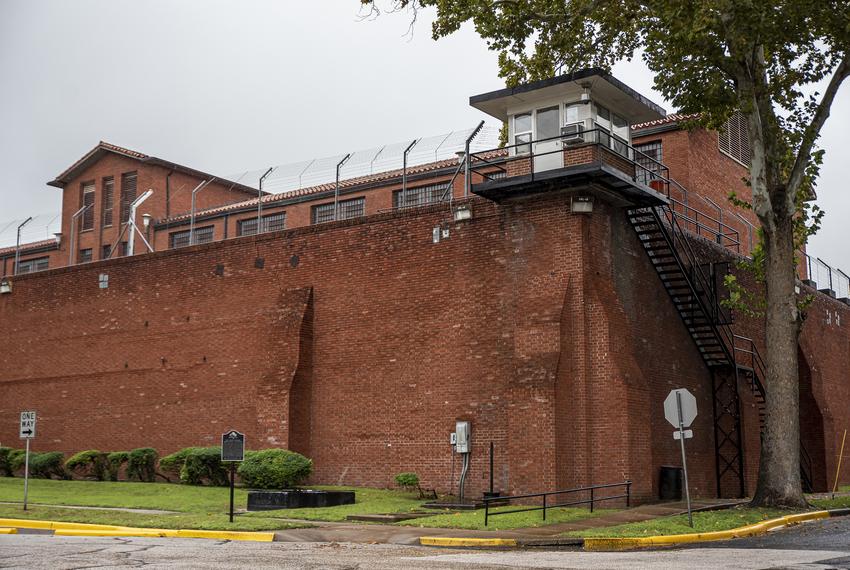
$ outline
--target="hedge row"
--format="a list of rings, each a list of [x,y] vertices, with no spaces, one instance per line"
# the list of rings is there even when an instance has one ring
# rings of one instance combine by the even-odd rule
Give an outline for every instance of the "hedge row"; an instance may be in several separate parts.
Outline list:
[[[229,482],[226,464],[220,460],[220,447],[189,447],[158,459],[158,453],[153,448],[145,448],[107,453],[96,450],[87,450],[76,453],[65,461],[63,452],[30,453],[30,473],[32,477],[68,479],[73,477],[117,481],[123,467],[128,480],[152,482],[159,476],[170,482],[172,475],[184,484],[225,486]],[[237,472],[245,486],[260,489],[279,489],[297,486],[309,477],[312,471],[312,461],[297,453],[280,448],[246,452],[245,461],[240,463]],[[25,451],[0,446],[0,475],[10,477],[23,470]]]

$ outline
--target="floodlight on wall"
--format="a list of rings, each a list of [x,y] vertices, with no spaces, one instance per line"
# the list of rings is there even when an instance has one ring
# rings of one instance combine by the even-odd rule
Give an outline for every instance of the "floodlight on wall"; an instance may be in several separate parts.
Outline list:
[[[458,206],[454,208],[453,215],[453,219],[457,222],[472,219],[472,210],[468,204],[464,204]]]
[[[143,221],[143,227],[146,233],[148,229],[152,220],[152,215],[148,213],[146,213],[142,215]]]
[[[2,278],[0,281],[0,294],[6,294],[12,292],[12,281],[7,278]]]
[[[571,212],[574,213],[588,214],[593,212],[593,196],[573,196],[571,199]]]

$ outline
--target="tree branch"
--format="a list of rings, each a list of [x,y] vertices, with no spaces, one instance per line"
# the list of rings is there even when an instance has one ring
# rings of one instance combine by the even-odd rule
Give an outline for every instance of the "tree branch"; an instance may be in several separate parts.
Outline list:
[[[832,103],[842,83],[850,74],[850,52],[844,54],[844,56],[835,71],[826,90],[823,95],[811,123],[805,130],[797,156],[788,181],[787,189],[789,211],[793,211],[795,207],[794,202],[797,190],[802,183],[814,144],[826,120],[829,116]]]

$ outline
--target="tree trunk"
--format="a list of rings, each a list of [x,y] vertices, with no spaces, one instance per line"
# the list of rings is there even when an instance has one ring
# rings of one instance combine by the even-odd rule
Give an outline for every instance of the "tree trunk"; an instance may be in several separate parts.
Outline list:
[[[802,492],[800,465],[798,355],[797,349],[800,321],[795,290],[796,274],[794,255],[793,220],[788,216],[775,215],[773,231],[764,234],[766,295],[767,299],[766,328],[766,376],[765,383],[766,405],[765,427],[761,447],[760,467],[757,488],[752,504],[756,506],[772,506],[805,507],[807,503]]]

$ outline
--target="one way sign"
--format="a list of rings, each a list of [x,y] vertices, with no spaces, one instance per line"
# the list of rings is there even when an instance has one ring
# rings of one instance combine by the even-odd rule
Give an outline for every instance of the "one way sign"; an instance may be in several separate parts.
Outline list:
[[[23,411],[20,415],[20,439],[34,439],[36,435],[36,411]]]

